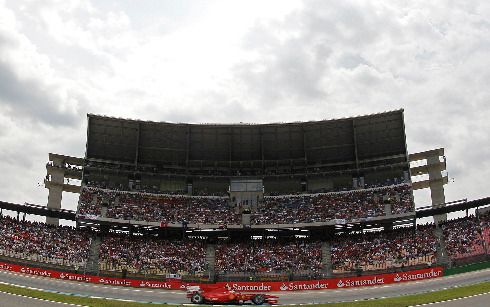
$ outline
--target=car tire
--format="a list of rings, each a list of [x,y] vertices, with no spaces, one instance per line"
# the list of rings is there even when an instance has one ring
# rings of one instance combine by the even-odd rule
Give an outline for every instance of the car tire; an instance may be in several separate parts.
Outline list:
[[[196,292],[192,294],[191,298],[191,302],[195,304],[202,304],[204,302],[204,298],[202,294],[198,292]]]
[[[265,296],[262,294],[258,294],[256,295],[252,298],[252,302],[256,305],[262,305],[265,301]]]

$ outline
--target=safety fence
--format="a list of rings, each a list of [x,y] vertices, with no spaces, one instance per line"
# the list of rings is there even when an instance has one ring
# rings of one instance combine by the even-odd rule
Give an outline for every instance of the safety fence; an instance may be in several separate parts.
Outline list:
[[[258,291],[262,292],[281,291],[320,290],[383,285],[411,281],[437,278],[442,277],[444,272],[442,267],[435,267],[424,269],[416,270],[386,274],[381,274],[342,278],[335,278],[316,280],[294,281],[252,282],[218,282],[213,285],[207,284],[199,284],[204,287],[216,286],[239,291]],[[116,286],[122,286],[144,288],[173,289],[180,289],[184,290],[187,286],[196,285],[196,283],[188,283],[178,279],[167,279],[166,281],[144,280],[103,277],[97,276],[64,272],[8,263],[4,262],[0,262],[0,270],[21,273],[38,276],[83,282]]]

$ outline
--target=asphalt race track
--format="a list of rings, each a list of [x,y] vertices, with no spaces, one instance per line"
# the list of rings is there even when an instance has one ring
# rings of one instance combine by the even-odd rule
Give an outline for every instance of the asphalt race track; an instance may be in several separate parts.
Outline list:
[[[0,306],[5,307],[33,306],[40,307],[61,307],[76,306],[78,305],[66,304],[62,303],[45,301],[37,299],[29,298],[0,292]]]
[[[412,294],[423,293],[451,288],[456,286],[473,284],[485,281],[490,281],[490,269],[428,280],[370,287],[333,290],[321,290],[290,292],[275,292],[279,297],[279,304],[329,303],[391,297],[395,297]],[[103,298],[109,298],[133,301],[175,304],[188,303],[184,291],[172,290],[141,289],[110,286],[60,280],[4,271],[0,271],[0,282],[30,287],[42,290],[67,294]],[[473,298],[477,300],[482,298],[488,307],[488,294]],[[447,302],[429,306],[446,306]],[[466,299],[458,301],[462,304]],[[480,306],[476,303],[471,306]],[[59,304],[57,306],[67,306]]]
[[[490,298],[490,293],[479,295],[473,297],[457,299],[445,302],[444,302],[429,304],[423,305],[425,306],[438,307],[465,307],[469,306],[474,307],[487,307],[489,306]]]

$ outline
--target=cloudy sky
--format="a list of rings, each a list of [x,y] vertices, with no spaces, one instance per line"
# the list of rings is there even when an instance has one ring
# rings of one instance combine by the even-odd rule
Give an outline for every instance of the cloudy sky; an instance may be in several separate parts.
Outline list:
[[[104,0],[90,1],[74,0],[38,1],[0,0],[0,186],[0,200],[18,203],[28,202],[42,204],[47,203],[47,190],[39,185],[46,173],[45,166],[50,152],[84,157],[86,137],[86,113],[156,121],[206,123],[259,123],[316,120],[353,116],[404,108],[408,149],[410,153],[441,147],[446,149],[449,176],[455,180],[446,187],[446,200],[487,197],[486,178],[490,178],[490,4],[489,0],[461,1],[360,1],[276,1]],[[74,210],[77,198],[65,193],[63,207]],[[417,206],[429,204],[428,193],[416,193]]]

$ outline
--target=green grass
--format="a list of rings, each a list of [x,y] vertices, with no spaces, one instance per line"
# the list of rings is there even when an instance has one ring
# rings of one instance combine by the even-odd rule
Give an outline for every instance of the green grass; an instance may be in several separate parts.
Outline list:
[[[483,283],[422,294],[405,296],[394,298],[370,300],[359,302],[328,304],[322,304],[314,305],[314,307],[320,307],[322,306],[329,307],[402,307],[451,299],[482,293],[490,292],[490,282]],[[160,304],[152,305],[140,303],[135,303],[112,300],[87,298],[40,291],[8,285],[0,284],[0,291],[38,298],[54,301],[97,307],[127,307],[160,306],[173,307],[182,305],[174,305]]]

